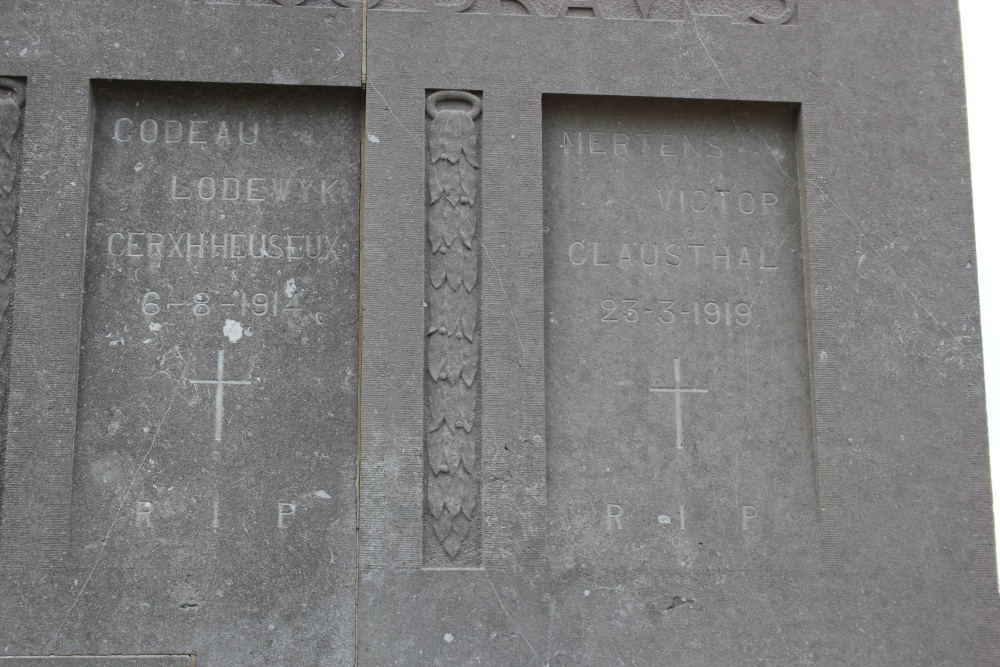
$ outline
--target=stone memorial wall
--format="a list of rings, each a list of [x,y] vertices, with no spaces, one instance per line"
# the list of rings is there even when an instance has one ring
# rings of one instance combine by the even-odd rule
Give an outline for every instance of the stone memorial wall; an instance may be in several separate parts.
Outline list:
[[[0,5],[0,666],[461,665],[1000,665],[1000,631],[957,7],[927,0],[833,3],[795,0],[39,0]]]
[[[96,84],[74,479],[74,540],[81,573],[91,581],[74,602],[85,619],[114,596],[148,620],[149,645],[158,645],[165,625],[189,626],[189,610],[211,604],[220,621],[187,627],[182,632],[211,633],[220,655],[246,653],[240,638],[254,626],[290,661],[314,655],[345,663],[353,651],[357,341],[358,284],[359,95],[333,89],[298,89],[294,93],[262,87],[116,85]],[[290,628],[330,623],[338,630],[305,640]],[[106,584],[123,570],[137,574],[131,590]],[[248,616],[224,631],[221,619]],[[122,619],[107,614],[110,635]],[[115,508],[110,526],[104,525],[109,507]],[[302,591],[308,598],[289,597],[289,591]]]

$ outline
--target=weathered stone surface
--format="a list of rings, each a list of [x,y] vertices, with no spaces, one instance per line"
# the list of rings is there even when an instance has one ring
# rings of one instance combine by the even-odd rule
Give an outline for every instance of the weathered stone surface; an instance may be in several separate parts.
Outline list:
[[[563,610],[553,621],[554,651],[566,664],[614,662],[615,655],[646,665],[662,647],[663,622],[669,614],[721,635],[733,620],[702,598],[703,582],[736,571],[764,577],[808,577],[819,568],[818,536],[795,133],[797,114],[792,106],[557,97],[544,101],[546,372],[549,549],[554,596]],[[596,625],[623,602],[648,611],[630,624],[629,633],[642,639],[629,646],[610,645],[605,634],[578,635],[579,624]],[[726,663],[730,648],[721,643],[688,653],[678,646],[674,651],[686,665]]]
[[[185,655],[165,656],[159,656],[70,656],[0,657],[0,665],[7,667],[179,667],[194,667],[192,656]]]
[[[959,43],[955,8],[926,0],[832,3],[760,0],[110,0],[93,4],[41,0],[0,4],[0,104],[0,183],[15,183],[3,202],[4,233],[16,242],[13,302],[0,503],[0,656],[78,655],[80,663],[168,660],[206,665],[470,665],[1000,664],[1000,638]]]
[[[74,636],[82,622],[94,636],[87,649],[120,635],[123,614],[147,629],[145,638],[131,630],[129,641],[195,652],[209,659],[349,662],[353,652],[357,322],[359,119],[357,94],[317,89],[294,91],[260,88],[115,86],[97,86],[75,465],[75,557],[81,581],[64,634]],[[122,571],[131,573],[132,586],[111,585]],[[328,627],[328,632],[300,634],[301,627]]]
[[[369,14],[366,131],[380,140],[367,146],[362,423],[360,627],[405,622],[407,633],[360,635],[361,663],[387,664],[413,654],[439,657],[442,664],[660,664],[666,656],[691,665],[916,662],[997,662],[997,615],[967,183],[955,14],[933,4],[757,3],[774,22],[739,19],[737,3],[417,3],[383,0]],[[426,220],[432,198],[416,176],[427,158],[426,95],[442,88],[481,95],[481,341],[480,378],[482,565],[479,569],[428,569],[420,519],[426,516],[423,461],[424,323],[425,235],[413,221]],[[936,598],[950,586],[961,588],[972,606],[951,606],[945,619],[918,600]],[[912,40],[920,20],[935,23],[935,40]],[[658,242],[660,272],[640,266]],[[944,249],[939,220],[956,221]],[[569,154],[557,126],[571,124]],[[723,213],[720,189],[734,196]]]

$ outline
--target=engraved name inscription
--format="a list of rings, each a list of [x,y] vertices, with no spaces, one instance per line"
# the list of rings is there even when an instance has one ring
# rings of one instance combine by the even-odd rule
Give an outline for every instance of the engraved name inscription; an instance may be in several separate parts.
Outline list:
[[[548,421],[550,544],[566,563],[601,563],[595,553],[637,570],[781,566],[785,553],[799,558],[811,546],[815,520],[805,328],[803,272],[795,150],[795,109],[788,106],[681,101],[617,100],[554,96],[543,101],[545,203],[546,414]],[[564,530],[581,517],[589,517],[590,531]]]
[[[189,119],[185,120],[144,118],[140,120],[122,116],[114,121],[111,137],[118,143],[127,143],[135,140],[147,144],[205,145],[228,146],[235,142],[245,146],[258,144],[260,139],[258,122],[223,120],[216,121]]]
[[[574,240],[569,244],[567,253],[571,264],[575,266],[646,268],[650,267],[709,269],[713,270],[754,269],[765,271],[777,270],[778,266],[770,263],[776,249],[764,246],[694,243],[678,243],[651,241],[629,242],[613,242],[590,240]]]
[[[280,178],[216,176],[198,176],[194,177],[174,174],[170,178],[169,200],[174,201],[185,201],[262,202],[267,201],[308,203],[317,199],[323,204],[337,204],[345,201],[338,178]]]
[[[101,540],[101,564],[76,612],[101,623],[97,609],[134,609],[139,597],[158,607],[167,626],[172,613],[191,614],[192,605],[170,603],[175,581],[206,591],[238,569],[231,595],[191,603],[238,623],[246,617],[245,595],[250,594],[294,627],[313,627],[331,613],[345,617],[353,613],[355,470],[357,402],[360,100],[355,90],[305,87],[98,82],[94,86],[94,127],[81,344],[74,497],[78,531],[74,558],[84,572],[94,568],[95,552],[87,546]],[[307,655],[329,655],[331,636],[344,645],[351,630],[332,628],[323,639],[295,636]],[[119,571],[133,571],[143,587],[107,579]],[[197,544],[197,565],[173,555]],[[119,628],[94,630],[112,638]]]
[[[320,262],[340,259],[337,249],[344,250],[339,238],[324,234],[273,234],[266,232],[251,234],[236,234],[208,232],[137,232],[123,230],[110,232],[107,236],[106,251],[112,257],[184,259],[259,260],[313,260]]]

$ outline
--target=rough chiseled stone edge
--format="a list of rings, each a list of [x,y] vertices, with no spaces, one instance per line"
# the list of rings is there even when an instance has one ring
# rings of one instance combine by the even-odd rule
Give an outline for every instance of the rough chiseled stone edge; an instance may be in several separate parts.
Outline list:
[[[0,78],[0,512],[2,514],[4,482],[9,472],[3,464],[7,438],[7,416],[10,362],[9,353],[11,339],[12,309],[14,285],[14,264],[17,239],[16,219],[21,161],[23,113],[26,88],[22,82],[7,78]]]

